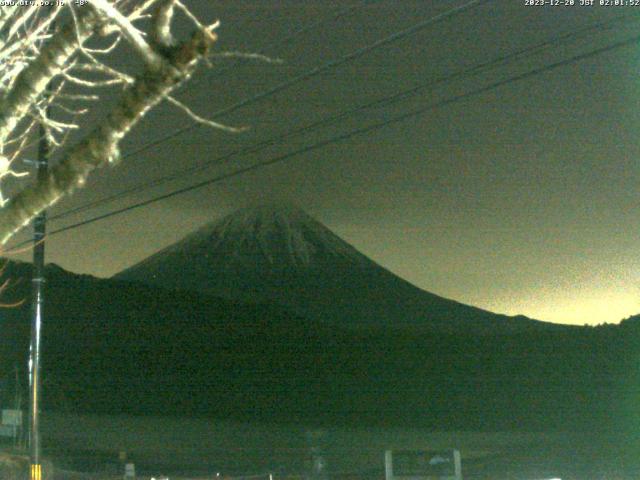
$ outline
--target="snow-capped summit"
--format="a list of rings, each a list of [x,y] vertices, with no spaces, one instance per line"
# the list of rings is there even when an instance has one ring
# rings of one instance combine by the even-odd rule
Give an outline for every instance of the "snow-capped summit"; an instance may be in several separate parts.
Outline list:
[[[256,207],[244,208],[218,222],[205,227],[189,238],[194,242],[211,241],[213,249],[230,251],[235,258],[244,257],[254,262],[266,261],[271,264],[309,266],[318,255],[331,255],[345,258],[357,263],[362,260],[361,255],[349,245],[340,239],[300,208],[287,204],[269,204]]]
[[[501,331],[550,325],[524,318],[514,319],[455,302],[417,288],[372,261],[299,208],[286,205],[270,205],[242,209],[189,235],[182,240],[116,275],[117,279],[158,285],[167,288],[192,290],[222,295],[232,299],[256,302],[273,302],[283,305],[308,318],[348,325],[361,325],[431,327],[451,331],[458,331],[472,327],[485,331]]]

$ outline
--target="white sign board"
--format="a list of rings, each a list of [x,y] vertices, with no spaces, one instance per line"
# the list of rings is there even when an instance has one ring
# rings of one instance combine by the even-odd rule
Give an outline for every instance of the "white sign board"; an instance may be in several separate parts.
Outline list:
[[[125,466],[125,473],[124,478],[127,479],[134,479],[135,477],[135,465],[132,463],[126,463]]]
[[[389,450],[385,452],[385,466],[386,480],[462,480],[461,467],[461,458],[459,450],[428,451],[426,450]]]
[[[22,425],[22,411],[13,409],[2,409],[2,425],[18,426]]]

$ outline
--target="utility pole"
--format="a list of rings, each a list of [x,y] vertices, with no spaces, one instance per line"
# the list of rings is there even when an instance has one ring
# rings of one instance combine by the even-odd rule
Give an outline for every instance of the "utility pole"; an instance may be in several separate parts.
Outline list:
[[[34,220],[33,270],[32,277],[32,312],[29,367],[30,404],[29,425],[30,480],[42,480],[40,433],[41,367],[40,355],[41,337],[41,329],[44,299],[43,297],[45,247],[46,223],[47,216],[44,210]],[[37,181],[43,180],[46,176],[48,169],[48,163],[49,147],[44,127],[41,123],[39,130],[39,136],[37,166]],[[45,120],[50,115],[48,106],[45,111]]]
[[[29,367],[29,434],[30,480],[42,480],[41,446],[40,439],[40,411],[41,389],[41,329],[43,316],[45,271],[45,242],[47,213],[44,209],[34,220],[33,270],[32,275],[32,312]],[[47,175],[50,149],[44,122],[50,117],[50,106],[45,104],[44,117],[39,124],[39,134],[37,163],[37,182],[43,181]],[[49,83],[44,93],[47,102],[51,89],[51,83]],[[55,21],[48,26],[49,32],[55,28]]]

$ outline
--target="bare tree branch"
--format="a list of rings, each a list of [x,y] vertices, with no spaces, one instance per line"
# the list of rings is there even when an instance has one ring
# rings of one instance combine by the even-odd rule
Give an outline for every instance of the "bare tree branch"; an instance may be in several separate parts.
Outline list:
[[[163,47],[171,47],[174,43],[174,42],[171,32],[171,23],[174,11],[175,0],[163,0],[158,6],[153,18],[154,24],[151,32],[153,40],[159,45]]]
[[[84,184],[90,173],[99,166],[118,162],[120,142],[149,110],[166,99],[195,121],[231,132],[245,130],[226,126],[202,117],[170,95],[183,82],[188,80],[200,61],[208,62],[209,50],[217,38],[214,32],[220,22],[209,25],[203,23],[179,0],[88,0],[88,6],[76,9],[71,1],[66,3],[70,17],[66,24],[51,31],[51,23],[59,14],[61,8],[0,9],[0,245],[4,244],[14,233],[27,224],[39,213]],[[33,142],[35,125],[39,125],[60,160],[44,177],[40,177],[6,202],[2,197],[3,179],[27,175],[11,167]],[[78,116],[87,112],[86,102],[101,99],[95,92],[98,87],[106,87],[120,95],[120,100],[110,113],[89,128],[78,121]],[[135,76],[128,69],[108,60],[122,39],[140,56],[143,72]],[[171,27],[175,13],[183,14],[197,29],[190,40],[176,44]],[[66,143],[72,131],[79,131],[76,143],[68,147]],[[220,56],[239,56],[267,60],[262,57],[229,52]],[[95,33],[105,40],[89,46],[88,41]],[[52,106],[57,109],[53,119],[47,112]],[[150,22],[137,22],[149,18]]]
[[[125,89],[118,105],[105,119],[103,123],[96,128],[74,147],[70,148],[61,161],[41,180],[27,187],[9,201],[0,211],[0,244],[4,244],[14,233],[27,224],[41,211],[57,202],[62,196],[71,193],[79,186],[83,185],[91,171],[100,166],[117,161],[119,142],[144,115],[151,108],[167,97],[181,82],[190,77],[198,62],[206,56],[216,36],[209,30],[199,29],[190,39],[164,56],[159,69],[149,66],[137,77],[134,83]]]
[[[167,101],[181,109],[183,111],[194,121],[210,127],[218,129],[232,133],[239,133],[247,130],[249,127],[233,127],[213,121],[214,120],[207,119],[198,115],[194,112],[187,106],[173,97],[171,96],[167,96]]]
[[[260,61],[265,63],[280,64],[284,63],[282,59],[277,58],[273,58],[262,54],[256,53],[250,53],[235,51],[226,51],[224,52],[220,52],[210,55],[210,58],[239,58],[243,59]]]
[[[107,0],[88,0],[94,7],[103,14],[105,18],[112,21],[117,24],[121,32],[134,49],[140,54],[144,62],[148,64],[151,68],[160,69],[163,59],[146,41],[139,30],[131,23],[129,19],[118,10]]]
[[[42,49],[37,58],[28,66],[20,72],[12,86],[0,103],[0,148],[19,123],[33,105],[43,93],[52,79],[62,72],[69,59],[78,50],[78,42],[76,38],[76,32],[80,37],[80,41],[86,40],[98,24],[99,19],[91,9],[83,9],[76,22],[71,22],[53,36]]]
[[[29,19],[31,17],[38,11],[38,6],[32,5],[27,8],[23,10],[22,15],[19,15],[18,18],[15,18],[6,38],[9,40],[22,28]]]

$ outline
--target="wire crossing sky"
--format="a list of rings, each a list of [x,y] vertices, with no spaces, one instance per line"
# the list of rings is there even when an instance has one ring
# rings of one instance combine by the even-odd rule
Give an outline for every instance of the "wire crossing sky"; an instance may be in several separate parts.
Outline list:
[[[344,118],[377,106],[385,106],[419,94],[424,90],[445,82],[452,81],[460,77],[481,73],[490,68],[500,67],[512,61],[521,60],[526,56],[538,54],[544,47],[572,40],[613,25],[621,21],[637,20],[638,17],[619,16],[608,22],[600,23],[582,28],[570,33],[557,36],[545,41],[469,68],[464,70],[385,97],[349,110],[329,115],[314,123],[285,132],[238,151],[232,152],[221,157],[205,161],[200,165],[184,170],[179,170],[173,173],[116,193],[82,206],[59,213],[48,220],[53,221],[105,204],[134,193],[138,193],[177,178],[187,176],[201,171],[213,165],[218,165],[238,156],[257,152],[293,136],[303,134],[333,123]],[[435,108],[495,88],[512,81],[516,81],[593,56],[637,42],[635,37],[629,40],[617,43],[572,57],[564,61],[537,69],[520,76],[510,78],[458,97],[432,106]],[[69,230],[66,228],[59,231]]]
[[[355,136],[371,133],[394,123],[403,121],[424,114],[433,109],[443,107],[450,104],[500,87],[510,83],[526,79],[539,74],[619,48],[631,45],[640,42],[640,36],[636,36],[625,41],[619,42],[600,48],[548,65],[527,72],[492,84],[464,94],[399,115],[388,120],[344,133],[340,135],[305,147],[301,149],[254,164],[239,169],[224,175],[216,176],[181,189],[172,191],[128,206],[51,231],[48,236],[54,235],[81,227],[85,225],[117,215],[183,194],[260,168],[291,159],[295,157],[329,145],[347,140]],[[25,244],[19,244],[17,248],[21,247]]]
[[[224,114],[224,123],[253,126],[240,136],[185,125],[185,118],[167,106],[153,113],[132,137],[123,153],[129,157],[116,168],[99,172],[82,191],[49,212],[52,219],[75,218],[74,222],[53,230],[47,248],[49,260],[73,271],[109,276],[176,241],[197,228],[242,206],[268,201],[295,202],[373,260],[427,291],[493,311],[565,323],[613,323],[640,311],[640,264],[635,191],[639,175],[637,137],[630,126],[638,124],[636,67],[640,58],[638,12],[631,8],[526,8],[517,2],[407,2],[400,8],[393,2],[266,2],[194,4],[197,15],[222,19],[220,50],[270,53],[268,48],[292,36],[278,55],[282,65],[235,62],[209,74],[184,92],[184,101],[207,119]]]

